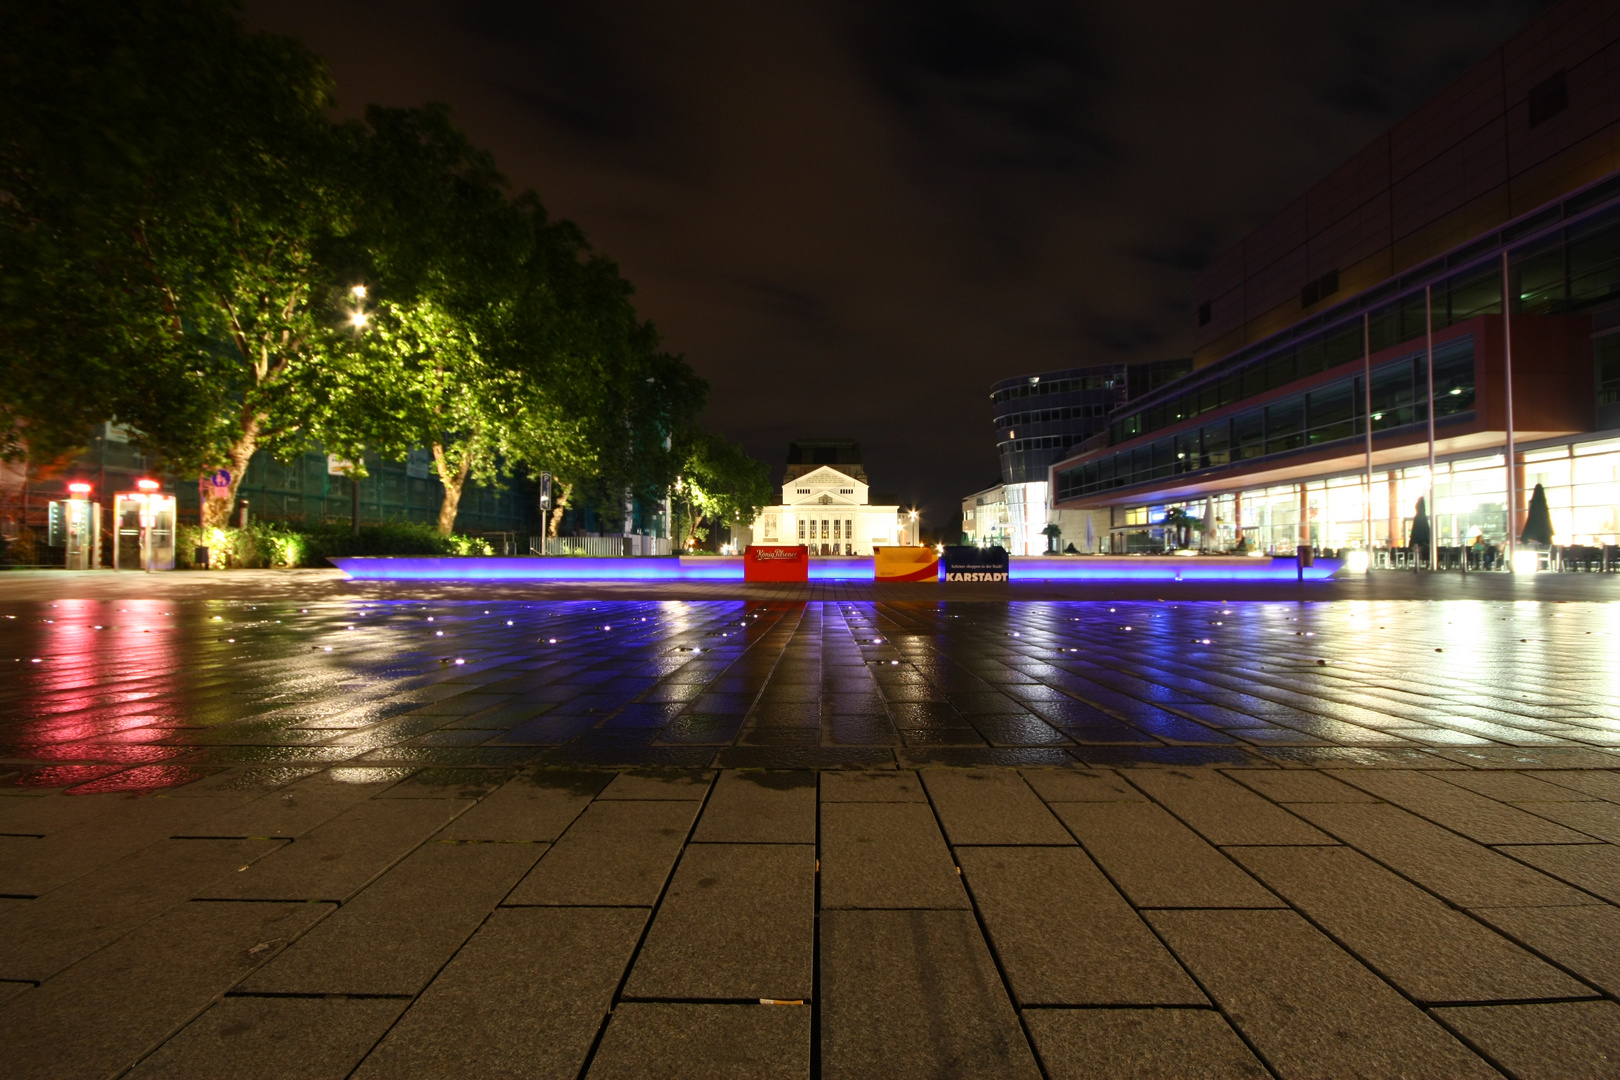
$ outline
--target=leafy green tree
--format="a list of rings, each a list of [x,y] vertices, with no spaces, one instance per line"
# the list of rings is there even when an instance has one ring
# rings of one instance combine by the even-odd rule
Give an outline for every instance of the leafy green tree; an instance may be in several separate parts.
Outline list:
[[[350,226],[349,164],[339,131],[326,118],[332,84],[322,64],[291,40],[246,30],[234,6],[213,0],[71,0],[0,5],[0,428],[0,450],[39,458],[71,453],[98,423],[115,417],[135,428],[138,443],[177,470],[230,469],[231,489],[204,507],[204,524],[223,524],[251,455],[260,448],[291,453],[318,437],[329,406],[318,388],[344,361],[342,241]]]
[[[1188,548],[1190,534],[1202,531],[1204,527],[1203,520],[1184,508],[1177,507],[1167,512],[1164,516],[1162,523],[1168,538],[1173,540],[1176,548]]]
[[[358,234],[367,248],[377,286],[369,301],[366,332],[355,343],[357,379],[330,387],[331,398],[353,403],[335,412],[355,420],[339,441],[398,456],[411,446],[429,445],[445,493],[437,522],[441,533],[450,533],[467,480],[490,483],[505,470],[550,471],[557,480],[558,512],[583,482],[607,505],[629,493],[651,498],[675,476],[669,446],[702,406],[703,386],[682,359],[658,352],[656,331],[636,317],[629,287],[612,262],[592,253],[576,225],[551,219],[532,193],[509,199],[492,160],[455,128],[443,106],[417,109],[368,109],[361,154],[368,183]]]
[[[734,530],[753,522],[762,508],[772,501],[768,465],[750,457],[740,446],[716,435],[699,432],[691,436],[683,468],[672,493],[674,503],[675,537],[681,547],[706,539],[713,527],[719,526]]]

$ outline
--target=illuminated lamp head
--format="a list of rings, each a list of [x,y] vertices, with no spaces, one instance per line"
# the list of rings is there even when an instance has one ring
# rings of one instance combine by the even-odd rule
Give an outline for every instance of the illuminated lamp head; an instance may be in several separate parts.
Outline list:
[[[75,495],[85,495],[90,493],[91,489],[91,485],[84,482],[74,482],[68,484],[68,491]]]
[[[142,478],[136,481],[136,486],[142,493],[151,493],[159,490],[160,484],[156,480]]]

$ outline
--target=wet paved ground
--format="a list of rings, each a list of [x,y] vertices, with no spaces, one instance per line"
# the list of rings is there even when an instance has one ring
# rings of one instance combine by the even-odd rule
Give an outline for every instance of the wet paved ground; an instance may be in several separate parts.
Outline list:
[[[346,594],[326,576],[298,599],[119,598],[49,599],[0,581],[0,862],[0,1074],[11,1076],[1439,1076],[1589,1077],[1620,1074],[1620,667],[1620,607],[1601,603],[1488,600],[939,601],[936,597],[576,600]]]

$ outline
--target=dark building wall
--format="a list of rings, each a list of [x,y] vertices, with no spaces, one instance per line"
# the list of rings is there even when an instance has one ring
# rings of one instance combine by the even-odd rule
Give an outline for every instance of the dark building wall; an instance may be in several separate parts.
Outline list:
[[[1563,0],[1507,43],[1361,151],[1222,256],[1196,278],[1194,300],[1200,309],[1193,360],[1200,367],[1403,271],[1620,168],[1620,8],[1610,0]]]

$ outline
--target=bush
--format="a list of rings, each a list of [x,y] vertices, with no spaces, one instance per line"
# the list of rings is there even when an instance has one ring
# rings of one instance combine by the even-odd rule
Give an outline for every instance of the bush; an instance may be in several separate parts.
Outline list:
[[[199,568],[194,557],[197,547],[208,548],[208,568],[244,567],[251,568],[304,566],[305,536],[278,523],[252,522],[245,528],[231,527],[204,529],[198,526],[179,525],[176,537],[176,566],[182,568]]]
[[[199,526],[181,525],[177,531],[177,566],[194,569],[193,550],[200,546],[209,548],[209,567],[217,569],[228,567],[326,567],[329,558],[355,556],[428,555],[493,555],[491,544],[481,538],[460,535],[440,536],[432,526],[418,523],[390,523],[362,527],[357,538],[349,525],[317,525],[301,530],[277,523],[253,522],[246,528],[217,528],[204,531]]]

